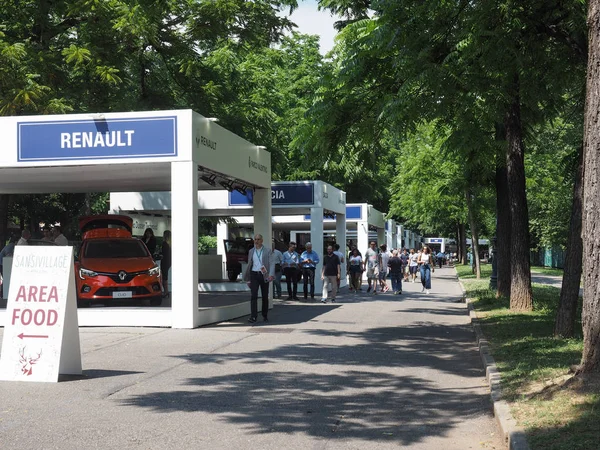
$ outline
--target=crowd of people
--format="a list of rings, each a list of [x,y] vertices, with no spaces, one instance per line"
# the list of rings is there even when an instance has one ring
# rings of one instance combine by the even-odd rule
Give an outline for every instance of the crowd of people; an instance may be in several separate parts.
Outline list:
[[[448,255],[439,252],[436,256],[427,245],[416,251],[412,249],[392,249],[391,253],[384,244],[378,248],[375,242],[371,242],[364,255],[354,245],[346,256],[341,252],[339,244],[329,245],[322,261],[320,276],[323,282],[321,303],[335,302],[340,283],[342,265],[346,264],[350,292],[362,292],[362,279],[365,272],[367,279],[367,293],[384,293],[390,290],[387,281],[389,275],[393,293],[397,295],[402,294],[402,281],[415,283],[419,272],[423,292],[429,295],[431,287],[431,275],[435,270],[436,263],[441,267],[448,259]],[[264,246],[262,235],[258,234],[254,236],[254,246],[250,250],[248,256],[248,265],[243,276],[251,291],[251,315],[248,322],[257,322],[258,312],[258,291],[261,290],[263,321],[268,322],[268,295],[269,283],[273,281],[274,298],[281,298],[282,293],[281,278],[285,276],[287,286],[288,300],[298,300],[298,280],[303,279],[303,296],[305,300],[315,298],[315,279],[317,275],[317,267],[321,261],[320,257],[314,250],[311,242],[306,243],[304,252],[300,254],[296,251],[296,242],[290,242],[287,251],[283,252],[276,249],[273,241],[271,249]]]

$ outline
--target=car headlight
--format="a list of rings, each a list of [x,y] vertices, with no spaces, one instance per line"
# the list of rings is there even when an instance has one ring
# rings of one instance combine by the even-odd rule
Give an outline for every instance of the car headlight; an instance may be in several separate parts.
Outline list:
[[[87,277],[95,277],[99,274],[98,273],[84,268],[80,268],[79,271],[79,275],[80,279],[84,280]]]
[[[160,277],[160,268],[159,266],[155,264],[155,266],[149,270],[147,271],[148,275],[153,276]]]

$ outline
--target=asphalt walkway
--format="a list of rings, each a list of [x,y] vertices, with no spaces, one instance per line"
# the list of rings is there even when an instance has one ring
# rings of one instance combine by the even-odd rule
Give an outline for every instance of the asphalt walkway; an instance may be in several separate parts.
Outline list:
[[[4,449],[186,449],[190,448],[333,449],[504,449],[493,417],[489,395],[474,336],[453,268],[435,271],[431,295],[422,294],[420,284],[405,284],[403,295],[362,293],[343,293],[336,304],[278,302],[269,315],[270,323],[249,324],[243,319],[194,330],[127,328],[81,328],[84,375],[55,384],[0,382],[0,447]]]

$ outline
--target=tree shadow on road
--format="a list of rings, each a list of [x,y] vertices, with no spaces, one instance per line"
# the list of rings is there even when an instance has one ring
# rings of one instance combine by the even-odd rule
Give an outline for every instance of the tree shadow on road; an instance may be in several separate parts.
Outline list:
[[[352,370],[341,373],[323,374],[276,371],[255,371],[217,376],[204,376],[188,379],[186,388],[178,391],[155,392],[126,398],[122,403],[164,413],[200,411],[218,415],[220,419],[255,434],[272,433],[303,433],[317,438],[393,442],[402,446],[421,441],[430,436],[443,436],[459,423],[481,415],[489,401],[486,395],[470,391],[470,385],[444,390],[439,388],[433,383],[420,378],[372,371]]]

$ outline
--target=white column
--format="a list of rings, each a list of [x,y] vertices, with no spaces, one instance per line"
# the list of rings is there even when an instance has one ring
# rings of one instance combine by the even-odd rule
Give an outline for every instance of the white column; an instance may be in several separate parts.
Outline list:
[[[445,253],[445,244],[446,238],[442,238],[441,248],[441,252],[444,253]]]
[[[271,189],[256,188],[254,191],[253,203],[254,223],[254,234],[261,234],[263,237],[263,243],[267,248],[272,248],[272,214],[271,193]],[[269,291],[269,309],[273,308],[273,295],[272,282]],[[259,312],[261,309],[261,302],[258,301]]]
[[[225,240],[229,239],[229,227],[227,223],[222,222],[218,222],[217,227],[217,254],[222,256],[222,260],[221,264],[222,268],[222,279],[227,281],[226,258],[226,251],[224,241]]]
[[[385,241],[388,251],[392,251],[390,250],[395,247],[394,242],[395,227],[394,222],[394,221],[390,219],[385,222],[387,222],[386,239]]]
[[[336,243],[340,245],[340,251],[344,256],[344,262],[341,266],[341,278],[340,286],[343,287],[347,285],[346,266],[346,260],[348,252],[346,246],[346,215],[337,213],[336,216]]]
[[[322,263],[325,254],[324,251],[327,250],[323,248],[324,216],[324,212],[323,208],[310,208],[311,222],[310,228],[312,249],[319,256],[320,262],[316,267],[315,274],[315,296],[320,295],[322,291],[323,284],[321,279]]]
[[[368,221],[357,221],[357,247],[360,252],[363,256],[369,247],[368,232]]]
[[[171,271],[172,283],[172,328],[193,328],[198,325],[199,316],[198,305],[198,267],[197,248],[198,226],[198,182],[197,165],[194,161],[171,162],[172,250],[172,266]]]

